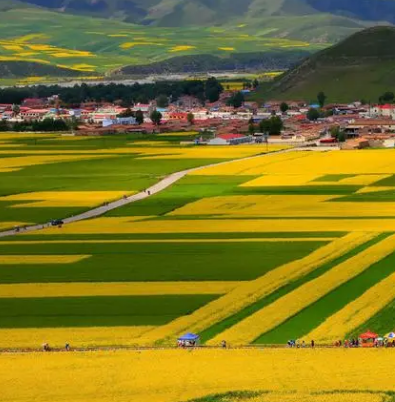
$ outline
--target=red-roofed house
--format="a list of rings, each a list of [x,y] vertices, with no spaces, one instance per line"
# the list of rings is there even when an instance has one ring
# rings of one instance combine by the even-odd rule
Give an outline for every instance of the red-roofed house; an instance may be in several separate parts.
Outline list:
[[[241,134],[222,134],[217,136],[213,139],[209,141],[208,145],[235,145],[244,143],[248,143],[253,141],[253,138],[250,136],[245,136]]]

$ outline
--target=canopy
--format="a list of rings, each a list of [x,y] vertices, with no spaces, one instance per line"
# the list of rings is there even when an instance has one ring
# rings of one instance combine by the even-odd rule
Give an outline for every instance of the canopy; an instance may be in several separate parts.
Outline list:
[[[395,337],[395,333],[393,332],[391,332],[384,337],[388,339],[394,339]]]
[[[192,333],[188,333],[177,339],[180,341],[195,341],[199,339],[199,335],[197,335]]]
[[[364,339],[362,340],[376,339],[378,338],[378,334],[374,333],[370,331],[368,331],[365,333],[360,335],[359,338]]]

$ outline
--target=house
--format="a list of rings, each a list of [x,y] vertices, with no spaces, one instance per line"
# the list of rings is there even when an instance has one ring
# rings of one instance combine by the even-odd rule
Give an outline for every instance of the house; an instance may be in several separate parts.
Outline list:
[[[373,107],[372,110],[373,113],[379,116],[386,117],[391,117],[395,115],[395,105],[389,104],[385,104],[383,105],[378,105]]]
[[[30,108],[36,108],[34,109],[44,108],[46,105],[46,100],[39,98],[27,98],[22,102],[22,106]]]
[[[47,109],[29,109],[21,111],[19,115],[21,119],[29,121],[35,120],[39,120],[44,119],[49,112],[49,110]]]
[[[102,122],[102,126],[105,127],[109,127],[115,125],[119,125],[123,126],[130,125],[136,125],[137,123],[135,118],[133,117],[123,117],[125,118],[106,119],[105,118]]]
[[[254,138],[251,136],[245,136],[241,134],[221,134],[223,135],[218,135],[213,139],[208,142],[208,145],[235,145],[245,143],[249,143],[254,141]]]

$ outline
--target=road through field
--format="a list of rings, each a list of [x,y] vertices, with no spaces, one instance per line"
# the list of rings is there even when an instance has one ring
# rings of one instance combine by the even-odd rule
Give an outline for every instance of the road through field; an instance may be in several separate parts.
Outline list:
[[[174,173],[166,177],[154,185],[141,192],[106,204],[87,211],[83,213],[63,219],[64,224],[76,222],[100,216],[110,211],[144,199],[156,194],[164,190],[184,177],[189,173],[210,167],[218,166],[235,161],[247,160],[264,157],[268,155],[290,152],[298,150],[292,148],[248,157],[239,159],[230,160],[226,161],[185,170]],[[50,223],[45,223],[43,224],[38,224],[25,227],[21,231],[22,233],[37,231],[45,228],[51,225]],[[0,232],[0,238],[2,238],[20,233],[13,229]],[[319,148],[312,149],[321,151],[325,151],[328,149]]]

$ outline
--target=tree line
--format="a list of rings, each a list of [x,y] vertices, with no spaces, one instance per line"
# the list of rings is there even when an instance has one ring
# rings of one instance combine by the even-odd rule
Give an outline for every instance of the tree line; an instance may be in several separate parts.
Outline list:
[[[68,131],[76,128],[76,124],[72,122],[67,122],[61,119],[47,118],[41,121],[35,120],[34,121],[8,122],[5,120],[0,120],[0,132],[12,131],[21,132],[53,132]]]
[[[48,98],[54,95],[59,95],[63,105],[69,107],[78,107],[81,103],[90,101],[97,102],[108,102],[113,103],[120,100],[122,105],[126,107],[139,103],[147,103],[154,100],[160,99],[164,104],[166,99],[172,102],[176,101],[182,96],[187,95],[195,97],[203,103],[208,102],[215,102],[219,100],[220,95],[224,89],[220,82],[216,78],[212,77],[206,80],[170,81],[145,84],[135,83],[131,85],[119,84],[112,83],[107,85],[103,84],[99,84],[90,86],[84,83],[75,85],[71,87],[62,87],[58,85],[54,85],[48,86],[40,85],[29,87],[13,87],[0,89],[0,103],[13,104],[21,104],[25,98]]]

